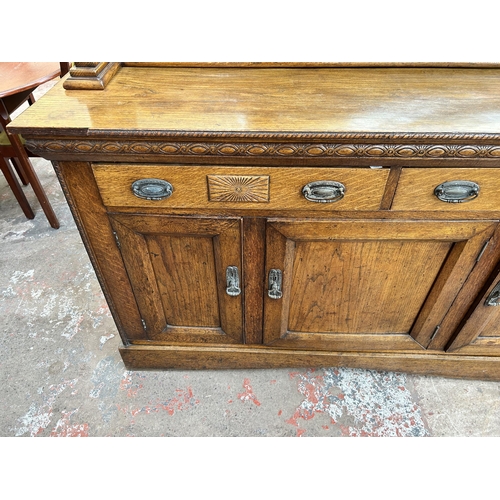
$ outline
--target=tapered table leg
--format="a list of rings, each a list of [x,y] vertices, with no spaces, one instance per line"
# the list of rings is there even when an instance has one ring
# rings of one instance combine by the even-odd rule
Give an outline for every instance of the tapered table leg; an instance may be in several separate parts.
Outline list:
[[[59,222],[53,210],[36,173],[26,153],[19,137],[14,134],[9,134],[9,139],[12,145],[18,154],[17,157],[22,166],[25,174],[34,191],[47,218],[50,224],[54,229],[58,229],[60,226]]]
[[[14,173],[12,168],[6,158],[0,158],[0,168],[6,179],[19,204],[25,215],[29,219],[33,219],[35,216],[16,177]]]

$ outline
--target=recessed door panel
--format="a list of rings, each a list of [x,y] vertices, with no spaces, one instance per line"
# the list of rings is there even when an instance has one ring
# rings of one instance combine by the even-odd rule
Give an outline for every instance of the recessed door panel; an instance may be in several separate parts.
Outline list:
[[[335,332],[349,334],[360,333],[408,333],[451,247],[451,242],[413,241],[390,241],[379,241],[297,242],[295,248],[295,259],[291,287],[289,326],[292,331],[313,332]]]
[[[172,326],[192,325],[190,326],[220,327],[219,302],[215,277],[217,273],[213,240],[213,236],[163,235],[145,235],[151,262],[154,270],[161,301],[168,323]]]

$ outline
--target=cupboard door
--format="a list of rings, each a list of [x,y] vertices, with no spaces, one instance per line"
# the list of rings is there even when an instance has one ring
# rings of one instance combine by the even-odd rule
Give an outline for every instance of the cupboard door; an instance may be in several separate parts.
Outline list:
[[[144,215],[110,214],[110,219],[118,240],[121,253],[148,336],[149,340],[175,342],[234,343],[242,341],[243,325],[241,276],[241,219],[221,219]]]
[[[448,352],[468,354],[485,355],[500,355],[500,273],[497,271],[494,276],[494,280],[490,284],[485,293],[481,295],[477,304],[471,313],[463,323],[462,327],[447,349]]]
[[[264,343],[268,345],[339,350],[424,350],[436,334],[441,334],[438,327],[473,267],[479,254],[497,226],[495,221],[361,221],[293,220],[268,219],[266,239],[266,273],[269,291],[265,299]]]

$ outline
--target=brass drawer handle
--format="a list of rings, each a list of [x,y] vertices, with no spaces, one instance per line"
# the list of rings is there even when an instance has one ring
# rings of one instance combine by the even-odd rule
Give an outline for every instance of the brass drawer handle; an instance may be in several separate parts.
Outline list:
[[[134,195],[140,198],[148,200],[162,200],[171,196],[173,192],[173,186],[167,181],[160,179],[139,179],[132,183],[132,191]]]
[[[308,201],[322,203],[329,203],[339,201],[344,197],[345,191],[345,187],[342,183],[334,181],[316,181],[307,184],[303,187],[302,192],[304,196]]]
[[[499,306],[500,304],[500,282],[498,282],[496,286],[495,286],[486,300],[484,305],[487,306]]]
[[[271,269],[269,273],[268,282],[268,296],[273,299],[278,299],[282,298],[282,289],[281,291],[282,283],[282,272],[277,269]]]
[[[238,266],[228,266],[226,270],[226,281],[227,285],[226,292],[229,296],[237,296],[241,294]]]
[[[441,201],[451,203],[461,203],[470,201],[474,199],[478,196],[480,188],[478,184],[471,181],[456,180],[445,182],[436,187],[434,191],[435,196]]]

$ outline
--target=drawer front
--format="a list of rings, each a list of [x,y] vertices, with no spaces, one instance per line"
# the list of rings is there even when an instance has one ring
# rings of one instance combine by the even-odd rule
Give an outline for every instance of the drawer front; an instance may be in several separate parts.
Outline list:
[[[383,196],[389,169],[351,168],[288,168],[177,166],[156,165],[94,164],[93,170],[104,204],[115,207],[154,207],[188,209],[212,208],[267,209],[303,209],[323,211],[350,210],[378,210]],[[162,191],[163,186],[153,184],[142,186],[135,182],[143,179],[158,179],[170,183],[164,191],[168,196],[162,199],[147,199],[147,192]],[[135,195],[132,187],[133,183],[140,191]],[[141,197],[141,188],[145,194],[145,198]],[[306,194],[302,193],[306,185]]]
[[[484,168],[479,169],[475,168],[407,168],[402,171],[391,209],[395,210],[450,211],[500,211],[500,169]]]

